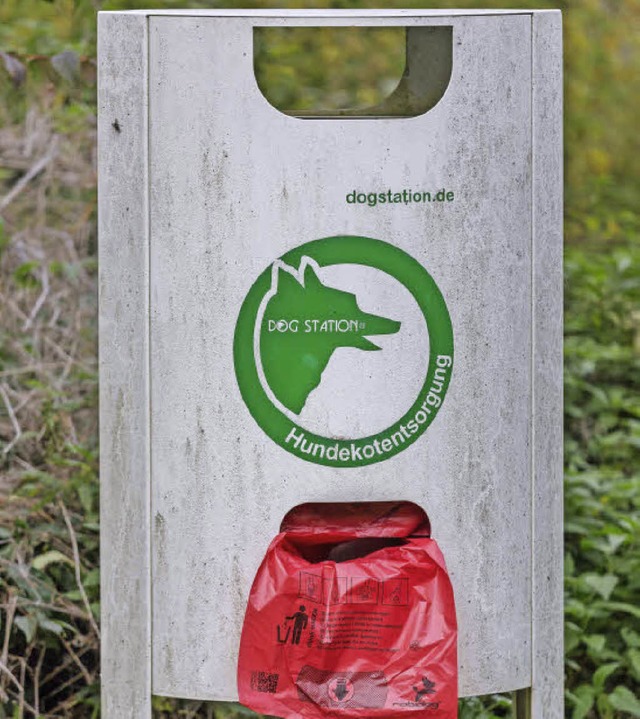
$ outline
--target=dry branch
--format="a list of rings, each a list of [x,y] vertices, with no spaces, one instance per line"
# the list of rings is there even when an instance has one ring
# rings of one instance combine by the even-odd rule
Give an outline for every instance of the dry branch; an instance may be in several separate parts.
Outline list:
[[[43,171],[56,156],[58,144],[58,136],[53,136],[48,152],[36,162],[30,168],[15,184],[5,197],[0,200],[0,212],[3,212],[9,205],[27,186],[33,179]]]
[[[22,431],[17,419],[14,409],[10,400],[6,385],[3,382],[0,386],[0,394],[2,398],[15,433],[14,439],[5,446],[2,453],[6,456],[19,440],[22,434]]]
[[[68,511],[64,503],[60,500],[59,506],[63,515],[69,534],[73,552],[76,582],[88,615],[91,626],[98,640],[100,639],[100,631],[93,615],[88,597],[82,582],[81,573],[81,563],[77,540]]]

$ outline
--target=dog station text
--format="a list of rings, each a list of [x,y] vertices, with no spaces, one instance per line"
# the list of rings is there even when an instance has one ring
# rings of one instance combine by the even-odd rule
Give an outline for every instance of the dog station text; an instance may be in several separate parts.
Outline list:
[[[450,202],[454,201],[454,191],[442,188],[434,192],[419,190],[404,189],[399,191],[394,191],[390,189],[383,191],[365,191],[353,190],[346,195],[346,200],[347,204],[355,204],[366,205],[369,207],[374,207],[385,204],[424,204],[434,202]]]
[[[357,320],[345,319],[304,319],[306,320],[293,319],[289,320],[283,319],[276,320],[270,319],[267,326],[268,332],[274,332],[285,333],[289,332],[296,333],[338,333],[357,332],[365,329],[365,323]]]

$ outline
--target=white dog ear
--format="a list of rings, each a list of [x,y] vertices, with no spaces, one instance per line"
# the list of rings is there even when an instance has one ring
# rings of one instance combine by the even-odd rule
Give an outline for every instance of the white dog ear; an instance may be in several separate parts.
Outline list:
[[[304,286],[306,289],[310,289],[314,287],[321,287],[322,284],[317,275],[314,268],[311,264],[307,264],[304,270]]]
[[[275,264],[273,268],[272,277],[272,291],[277,292],[285,288],[293,290],[302,288],[302,283],[296,274],[294,269],[284,264]]]

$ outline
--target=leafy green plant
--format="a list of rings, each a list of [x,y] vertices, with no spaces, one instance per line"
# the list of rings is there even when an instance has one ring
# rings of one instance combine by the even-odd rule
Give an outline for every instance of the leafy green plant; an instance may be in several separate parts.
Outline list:
[[[36,716],[71,716],[75,706],[82,705],[82,716],[98,716],[99,598],[97,452],[67,445],[51,456],[52,464],[61,470],[62,477],[42,471],[26,473],[11,505],[11,517],[4,516],[0,533],[0,578],[3,584],[4,618],[3,630],[8,649],[7,670],[0,681],[1,706],[0,717],[11,716],[25,710]]]
[[[640,626],[640,394],[640,360],[637,311],[640,304],[640,246],[633,242],[610,253],[590,253],[573,248],[567,253],[566,270],[567,311],[565,349],[566,429],[566,635],[568,703],[572,708],[572,719],[595,717],[640,716],[640,634],[631,627]]]

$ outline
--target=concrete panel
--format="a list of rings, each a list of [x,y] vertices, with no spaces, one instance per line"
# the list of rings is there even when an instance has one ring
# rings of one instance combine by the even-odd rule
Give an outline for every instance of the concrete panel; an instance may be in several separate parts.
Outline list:
[[[531,21],[529,15],[455,19],[453,72],[445,97],[427,114],[411,119],[303,120],[282,115],[267,103],[256,86],[252,64],[252,21],[242,18],[150,18],[151,336],[154,689],[158,693],[233,699],[238,635],[251,582],[267,545],[287,510],[304,501],[414,500],[427,510],[448,562],[459,603],[461,693],[474,694],[529,686],[531,671]],[[391,459],[364,467],[337,468],[301,461],[269,438],[246,409],[234,371],[232,345],[240,307],[256,278],[285,252],[311,240],[338,235],[356,235],[379,239],[405,250],[433,276],[449,308],[455,339],[455,362],[451,386],[437,418],[421,438]],[[349,359],[374,378],[392,416],[403,416],[406,399],[391,380],[410,385],[428,349],[418,336],[401,337],[406,363],[373,366],[362,351]],[[411,188],[434,191],[444,187],[454,192],[453,202],[367,206],[346,203],[348,192]],[[394,293],[373,282],[359,301],[405,317]],[[348,400],[334,388],[302,427],[312,430],[333,417],[333,399]],[[346,278],[347,287],[368,282],[353,271]],[[370,426],[356,423],[351,434],[365,436]],[[330,271],[322,281],[335,285],[339,280]]]

